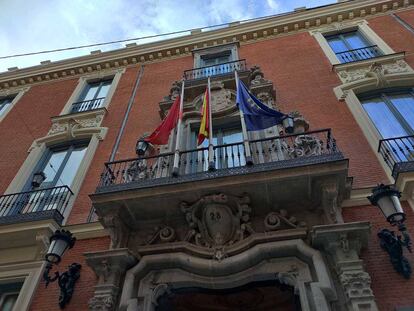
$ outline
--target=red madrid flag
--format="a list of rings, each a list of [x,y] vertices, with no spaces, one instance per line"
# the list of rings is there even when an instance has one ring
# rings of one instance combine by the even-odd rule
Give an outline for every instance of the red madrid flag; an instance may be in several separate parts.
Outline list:
[[[145,138],[145,141],[155,145],[164,145],[168,143],[169,136],[172,129],[176,127],[178,120],[180,116],[180,96],[177,96],[166,117],[161,123],[153,132],[149,137]]]

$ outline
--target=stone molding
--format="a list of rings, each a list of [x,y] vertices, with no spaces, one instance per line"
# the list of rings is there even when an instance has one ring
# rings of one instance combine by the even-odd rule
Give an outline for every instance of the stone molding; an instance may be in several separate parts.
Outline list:
[[[408,84],[414,80],[414,71],[407,63],[404,59],[404,53],[397,53],[392,55],[387,55],[363,61],[345,64],[335,65],[333,69],[337,72],[342,84],[334,88],[334,92],[339,100],[344,100],[352,89],[355,94],[374,89],[391,87]]]
[[[89,266],[93,269],[98,279],[97,285],[95,287],[94,295],[89,302],[89,310],[98,311],[111,311],[116,309],[117,299],[120,289],[120,282],[127,269],[136,264],[137,260],[135,256],[127,249],[115,249],[113,250],[101,251],[93,253],[85,253],[86,261]]]
[[[62,79],[108,69],[124,67],[135,64],[151,62],[191,55],[191,50],[205,48],[238,41],[242,44],[246,44],[260,40],[264,40],[321,27],[336,22],[341,22],[346,20],[363,19],[373,16],[383,15],[400,10],[404,10],[413,6],[413,0],[367,0],[365,1],[351,1],[309,10],[305,10],[271,18],[266,18],[248,23],[233,23],[223,29],[208,31],[195,31],[190,35],[121,49],[113,51],[80,57],[62,61],[48,63],[24,69],[6,72],[0,75],[0,88],[10,88],[30,84],[46,82],[57,79]]]
[[[300,298],[302,310],[307,311],[313,310],[328,311],[330,302],[337,298],[335,290],[330,279],[328,270],[319,252],[305,244],[302,240],[297,239],[288,241],[278,241],[256,245],[233,257],[225,258],[221,261],[200,258],[193,255],[176,252],[142,256],[137,264],[126,273],[120,304],[120,310],[155,310],[154,299],[164,292],[174,288],[191,287],[209,288],[213,283],[216,288],[231,288],[258,280],[276,280],[294,287]]]
[[[371,287],[371,279],[368,273],[364,270],[362,261],[359,256],[361,248],[367,247],[370,229],[370,222],[354,222],[352,223],[347,223],[331,225],[314,226],[311,232],[312,245],[322,251],[326,252],[333,264],[337,278],[344,291],[348,310],[357,311],[377,311],[378,309]]]

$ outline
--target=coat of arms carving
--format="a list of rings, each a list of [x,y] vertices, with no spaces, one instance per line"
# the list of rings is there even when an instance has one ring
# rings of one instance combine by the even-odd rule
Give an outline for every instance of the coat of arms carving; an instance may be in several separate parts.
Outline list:
[[[185,214],[186,220],[189,225],[190,229],[187,234],[185,240],[200,246],[211,248],[218,249],[231,245],[242,240],[254,232],[249,222],[250,220],[251,209],[249,205],[250,200],[247,195],[239,197],[227,195],[221,193],[219,194],[207,195],[192,204],[185,202],[181,202],[181,211]]]

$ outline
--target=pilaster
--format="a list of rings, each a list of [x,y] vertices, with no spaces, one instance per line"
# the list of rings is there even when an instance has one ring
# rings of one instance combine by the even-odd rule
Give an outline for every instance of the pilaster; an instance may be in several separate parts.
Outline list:
[[[364,269],[362,260],[359,256],[361,248],[367,246],[370,229],[370,222],[356,222],[350,223],[327,225],[317,226],[313,227],[311,235],[312,239],[312,245],[317,248],[326,253],[334,266],[334,270],[345,295],[347,310],[358,311],[377,311],[378,309],[371,287],[371,279],[368,273]]]

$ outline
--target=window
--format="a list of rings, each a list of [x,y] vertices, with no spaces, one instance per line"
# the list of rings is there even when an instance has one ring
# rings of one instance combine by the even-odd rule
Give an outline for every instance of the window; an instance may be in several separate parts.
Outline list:
[[[336,55],[338,59],[342,63],[347,63],[376,57],[382,55],[381,51],[376,45],[372,45],[359,31],[355,30],[350,32],[343,33],[327,36],[325,37],[331,48]]]
[[[102,107],[104,101],[108,93],[112,83],[112,79],[104,80],[96,82],[92,82],[88,83],[78,99],[77,102],[72,105],[72,112],[78,112],[87,111],[95,109]]]
[[[87,146],[84,142],[79,144],[75,144],[58,148],[51,149],[40,163],[36,171],[37,172],[43,172],[45,176],[45,179],[40,186],[40,188],[48,188],[60,186],[71,186],[87,149]]]
[[[17,300],[18,296],[23,284],[23,282],[15,282],[17,283],[1,284],[0,285],[0,310],[5,311],[12,311]]]
[[[385,148],[387,154],[390,154],[399,161],[414,161],[414,139],[412,135],[414,135],[414,90],[410,90],[396,91],[392,92],[390,91],[370,96],[361,97],[361,101],[364,109],[374,124],[383,139],[380,148]]]
[[[2,114],[6,112],[7,108],[9,107],[12,102],[14,98],[12,97],[8,97],[0,99],[0,116],[2,116]]]
[[[235,167],[243,166],[246,164],[244,152],[243,137],[241,127],[241,125],[232,123],[228,125],[219,127],[213,125],[213,137],[212,142],[214,146],[214,156],[216,160],[216,169],[230,168]],[[201,145],[197,147],[198,127],[192,130],[191,141],[191,146],[194,148],[203,149],[196,153],[192,153],[192,159],[187,162],[192,164],[191,170],[192,172],[201,171],[208,171],[208,146],[209,142],[206,138]]]

